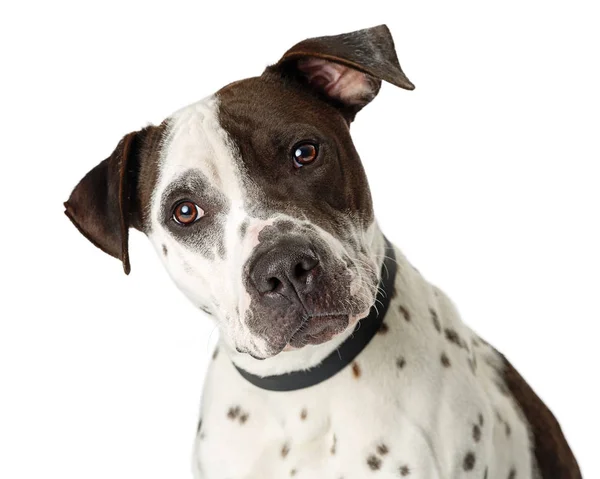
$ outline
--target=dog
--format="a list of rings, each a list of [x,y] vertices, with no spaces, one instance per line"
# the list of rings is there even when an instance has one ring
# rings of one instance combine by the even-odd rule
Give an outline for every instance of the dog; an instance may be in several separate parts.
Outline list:
[[[215,319],[221,337],[207,373],[194,451],[193,470],[196,479],[377,478],[581,479],[579,467],[556,419],[505,357],[463,323],[449,297],[428,282],[384,236],[375,218],[368,182],[348,130],[356,114],[376,97],[383,81],[409,91],[415,88],[401,69],[389,29],[383,25],[346,34],[307,39],[290,48],[277,63],[266,68],[260,76],[231,83],[213,95],[180,110],[162,122],[125,135],[111,155],[86,174],[65,204],[66,214],[84,236],[103,251],[121,260],[126,274],[130,271],[127,234],[132,226],[146,234],[172,279],[197,307]]]

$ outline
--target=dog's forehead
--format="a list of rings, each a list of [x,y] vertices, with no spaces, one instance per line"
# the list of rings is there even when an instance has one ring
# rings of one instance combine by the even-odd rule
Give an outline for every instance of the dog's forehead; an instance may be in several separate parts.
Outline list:
[[[220,124],[218,115],[219,107],[219,100],[214,94],[206,98],[179,110],[172,115],[169,120],[170,130],[164,148],[163,159],[160,166],[160,182],[163,189],[176,178],[192,170],[198,171],[213,185],[222,191],[227,190],[228,196],[231,200],[239,200],[240,190],[234,187],[238,181],[239,175],[234,157],[235,153],[231,143]]]

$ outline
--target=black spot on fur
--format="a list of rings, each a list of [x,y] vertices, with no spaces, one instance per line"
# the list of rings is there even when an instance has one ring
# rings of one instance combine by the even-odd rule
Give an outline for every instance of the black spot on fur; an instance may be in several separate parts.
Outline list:
[[[239,235],[240,239],[244,239],[246,235],[248,226],[249,226],[249,220],[245,219],[241,224],[239,228]]]
[[[382,322],[378,330],[378,334],[386,334],[389,330],[389,326],[384,322]]]
[[[230,407],[227,413],[227,417],[232,420],[236,419],[240,414],[241,410],[239,406],[234,406],[236,407]]]
[[[282,458],[286,458],[289,453],[290,449],[289,445],[286,442],[281,449],[281,454]]]
[[[508,477],[508,479],[515,479],[516,477],[516,469],[513,467],[510,471]]]
[[[302,409],[300,415],[301,420],[306,420],[307,416],[307,411],[306,409]]]
[[[378,457],[374,455],[370,455],[367,459],[367,464],[370,468],[372,470],[379,470],[381,467],[382,461]]]
[[[468,452],[465,456],[463,462],[463,468],[465,471],[469,471],[473,469],[475,465],[476,459],[476,458],[473,452]]]
[[[464,341],[460,337],[457,332],[452,329],[448,328],[447,327],[444,331],[445,333],[446,339],[450,342],[462,348],[466,348]]]
[[[400,305],[399,307],[399,311],[405,320],[408,322],[411,320],[411,317],[409,312],[404,306]]]
[[[484,424],[484,418],[482,414],[480,413],[478,417],[479,424],[482,428]]]
[[[360,367],[357,362],[353,362],[352,365],[352,371],[353,375],[357,380],[361,375],[361,371]]]
[[[475,375],[476,373],[477,366],[477,362],[475,356],[468,358],[468,363],[472,373]]]
[[[432,308],[429,309],[429,310],[433,324],[436,330],[440,333],[441,333],[441,325],[436,311]]]
[[[295,476],[297,471],[295,470],[297,469],[292,469],[290,472],[290,476],[293,476],[291,477]]]
[[[337,446],[337,438],[335,434],[333,436],[333,443],[330,450],[331,454],[334,455],[336,454]]]
[[[384,456],[382,455],[386,455],[389,451],[388,447],[384,444],[382,443],[378,445],[376,449],[378,454]]]
[[[220,348],[216,347],[213,353],[212,358],[214,360],[218,357],[219,349]]]
[[[443,366],[447,368],[451,366],[451,364],[450,360],[446,354],[447,353],[442,353],[441,358],[441,362]]]
[[[481,429],[479,425],[474,425],[473,428],[472,434],[475,442],[479,442],[481,438]]]
[[[249,415],[248,413],[244,413],[240,415],[239,420],[241,424],[245,424],[248,419]]]
[[[404,477],[409,475],[410,473],[410,468],[406,465],[404,465],[400,467],[399,470],[400,475]]]
[[[402,357],[401,357],[396,360],[396,365],[399,369],[403,369],[405,367],[406,363],[405,359]]]
[[[163,244],[162,247],[162,251],[164,256],[167,257],[168,253],[168,249],[167,249],[166,245]]]

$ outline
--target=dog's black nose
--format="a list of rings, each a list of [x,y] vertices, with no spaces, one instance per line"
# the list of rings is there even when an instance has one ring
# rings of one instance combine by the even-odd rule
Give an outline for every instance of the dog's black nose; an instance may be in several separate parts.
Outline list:
[[[251,280],[258,292],[265,297],[284,297],[291,301],[297,300],[297,298],[312,291],[315,286],[315,281],[318,274],[319,259],[308,242],[298,238],[286,238],[278,241],[256,259],[250,271]]]

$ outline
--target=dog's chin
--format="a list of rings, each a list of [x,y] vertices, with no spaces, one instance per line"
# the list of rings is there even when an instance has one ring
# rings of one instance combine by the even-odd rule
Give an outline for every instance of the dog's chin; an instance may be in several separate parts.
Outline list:
[[[317,345],[325,343],[329,341],[346,330],[350,322],[350,317],[346,314],[331,314],[333,315],[312,316],[306,319],[292,336],[283,350],[298,349],[308,345]]]

